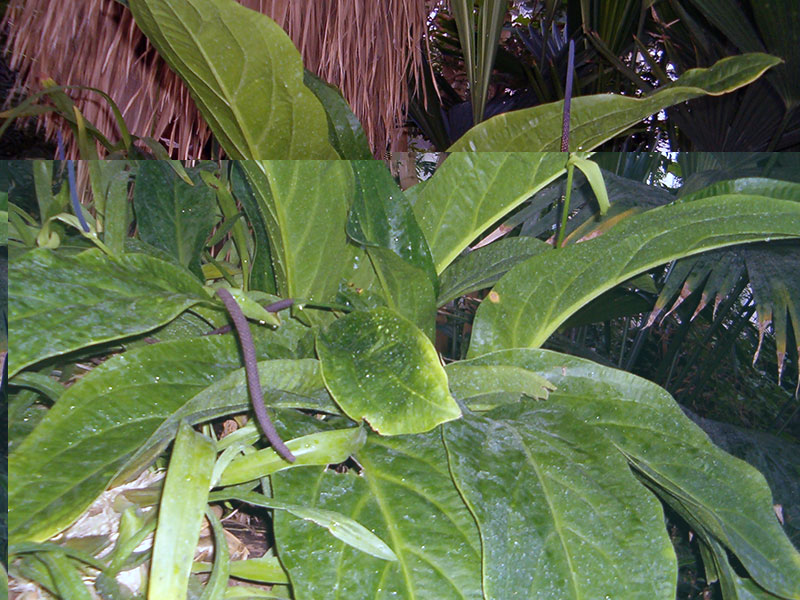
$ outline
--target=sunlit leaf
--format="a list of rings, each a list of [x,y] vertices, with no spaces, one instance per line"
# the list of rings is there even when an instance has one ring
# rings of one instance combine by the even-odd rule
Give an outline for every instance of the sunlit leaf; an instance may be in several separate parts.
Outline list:
[[[335,401],[348,416],[357,421],[365,419],[373,429],[384,435],[393,435],[428,431],[443,422],[458,418],[461,413],[448,391],[447,378],[432,344],[419,329],[390,309],[380,308],[368,312],[358,311],[336,321],[318,335],[317,346],[324,380]]]
[[[659,88],[649,95],[640,98],[610,94],[580,96],[572,99],[570,119],[570,150],[590,150],[621,133],[633,125],[662,109],[702,95],[720,95],[751,83],[768,69],[778,64],[780,59],[765,54],[754,53],[724,58],[707,69],[693,69],[683,74],[679,79]],[[557,152],[561,147],[563,100],[526,109],[500,114],[472,128],[451,147],[449,151],[495,152],[523,150],[533,152],[549,151]]]
[[[518,265],[502,278],[477,310],[469,351],[471,357],[502,348],[539,346],[569,317],[588,302],[620,283],[659,264],[708,250],[734,244],[761,240],[798,237],[800,233],[800,203],[755,196],[718,196],[683,204],[666,205],[626,219],[598,238],[535,256]]]
[[[563,173],[566,168],[566,156],[558,153],[455,153],[449,156],[416,196],[413,206],[417,219],[430,247],[437,273],[441,273],[460,253],[493,224]]]
[[[269,17],[231,0],[130,0],[129,5],[138,26],[161,56],[184,81],[204,119],[228,155],[234,158],[287,159],[336,158],[337,154],[328,141],[328,126],[324,110],[315,96],[303,83],[303,67],[301,57],[288,35]]]

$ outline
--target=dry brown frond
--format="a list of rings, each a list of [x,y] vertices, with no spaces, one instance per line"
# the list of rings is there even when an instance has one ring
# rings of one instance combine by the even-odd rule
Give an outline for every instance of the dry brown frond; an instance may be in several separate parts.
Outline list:
[[[47,76],[61,85],[82,85],[102,89],[116,101],[132,134],[153,137],[163,142],[176,159],[200,158],[210,133],[181,80],[169,69],[137,27],[130,12],[114,0],[10,0],[4,20],[10,31],[8,43],[12,68],[20,72],[20,85],[30,92],[41,89],[40,80]],[[405,150],[402,129],[408,101],[407,75],[417,85],[422,85],[420,48],[425,36],[427,10],[431,0],[241,0],[242,4],[272,17],[285,29],[301,53],[306,67],[339,88],[362,123],[375,154]],[[110,108],[99,95],[88,91],[76,91],[69,93],[85,117],[110,139],[118,139],[118,131]],[[54,139],[56,128],[67,129],[58,116],[46,115],[41,122],[49,139]],[[69,147],[69,157],[78,157],[74,142]]]

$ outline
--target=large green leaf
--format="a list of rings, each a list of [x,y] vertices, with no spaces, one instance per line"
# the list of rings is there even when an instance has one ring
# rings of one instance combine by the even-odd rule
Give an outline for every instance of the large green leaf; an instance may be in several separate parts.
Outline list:
[[[432,338],[435,324],[435,290],[438,280],[426,240],[402,191],[395,182],[386,166],[378,161],[352,161],[352,165],[356,176],[356,192],[347,226],[348,235],[356,242],[365,247],[377,276],[376,283],[380,288],[388,306],[417,325]]]
[[[444,438],[455,483],[476,519],[482,540],[484,596],[497,600],[515,597],[564,599],[573,598],[674,598],[677,565],[673,549],[665,529],[661,505],[632,475],[625,459],[608,439],[588,424],[570,415],[567,407],[555,407],[527,399],[518,404],[501,407],[481,416],[469,415],[444,427]]]
[[[358,243],[390,249],[396,254],[424,271],[435,286],[438,282],[429,247],[412,209],[402,190],[397,184],[385,164],[380,161],[351,161],[355,176],[356,192],[347,229],[350,236]]]
[[[337,403],[348,416],[357,421],[364,419],[379,433],[389,435],[429,431],[439,424],[459,417],[461,412],[448,391],[447,377],[432,344],[419,329],[390,309],[379,308],[371,311],[358,311],[336,321],[318,335],[317,349],[326,386]]]
[[[140,239],[167,252],[200,278],[202,274],[199,260],[207,237],[215,223],[216,206],[211,188],[201,182],[199,176],[194,177],[194,185],[190,185],[181,179],[170,166],[161,161],[141,161],[138,167],[134,197],[136,220]]]
[[[474,522],[453,485],[439,430],[427,434],[386,438],[370,435],[366,444],[355,456],[363,470],[360,475],[353,471],[341,473],[320,468],[291,469],[271,476],[275,493],[278,497],[291,497],[294,503],[340,512],[356,520],[385,541],[399,558],[394,563],[367,556],[336,540],[318,527],[281,512],[275,514],[275,532],[280,557],[288,572],[296,599],[403,598],[482,599],[480,579],[480,544]]]
[[[265,15],[246,8],[233,0],[130,0],[129,5],[137,24],[161,56],[184,81],[202,115],[228,155],[234,158],[290,159],[311,158],[336,158],[337,154],[328,141],[328,126],[324,110],[315,96],[304,84],[302,60],[292,41],[279,26]]]
[[[140,254],[130,254],[117,258],[108,257],[97,250],[88,251],[74,257],[65,257],[44,248],[27,253],[13,261],[10,268],[9,297],[9,324],[14,333],[11,340],[9,376],[42,359],[148,331],[166,323],[191,306],[210,299],[200,282],[182,267]]]
[[[468,361],[457,361],[446,366],[445,370],[448,377],[450,390],[456,398],[467,403],[471,410],[489,410],[504,403],[517,402],[524,396],[537,399],[546,399],[553,387],[548,381],[527,369],[504,365],[473,365]]]
[[[128,479],[150,464],[163,451],[173,439],[181,422],[187,422],[193,425],[228,415],[245,412],[250,409],[251,403],[244,368],[239,368],[214,382],[167,415],[146,440],[140,440],[138,448],[115,479]],[[337,414],[337,408],[324,388],[318,361],[310,359],[293,360],[273,359],[258,363],[259,380],[264,394],[264,401],[267,406],[284,408],[289,407]],[[263,357],[273,356],[275,347],[268,342],[271,336],[262,334],[257,339],[259,355]],[[278,464],[287,465],[283,459],[279,459]]]
[[[510,365],[529,369],[551,382],[557,388],[548,396],[547,405],[559,406],[576,418],[597,428],[609,439],[662,498],[693,517],[708,534],[732,551],[759,585],[777,595],[789,598],[800,598],[800,554],[792,546],[775,517],[770,490],[762,475],[746,463],[729,455],[711,443],[705,433],[687,418],[669,394],[657,385],[628,373],[599,365],[594,362],[554,352],[535,349],[516,349],[494,352],[469,361],[470,365]]]
[[[309,71],[305,70],[304,79],[305,84],[316,96],[324,108],[327,114],[329,129],[329,137],[331,144],[343,159],[350,160],[368,160],[373,158],[367,138],[360,123],[338,89],[334,86],[326,82]]]
[[[667,107],[703,95],[721,95],[748,84],[759,77],[768,69],[779,63],[780,59],[762,53],[753,53],[723,59],[706,69],[693,69],[685,73],[677,80],[659,88],[649,95],[639,98],[610,94],[602,94],[572,98],[571,104],[570,125],[570,150],[590,150],[621,133],[633,125]],[[471,129],[450,148],[451,152],[467,151],[488,152],[523,150],[534,152],[559,150],[562,133],[563,100],[526,109],[500,114]]]
[[[119,470],[162,424],[182,409],[189,400],[241,367],[238,343],[233,334],[159,343],[142,347],[111,358],[83,377],[66,391],[34,430],[9,457],[10,488],[9,535],[16,540],[43,540],[64,528],[104,489]],[[272,390],[301,386],[309,379],[307,371],[296,375],[289,369],[285,374],[274,370],[267,379]],[[182,415],[197,422],[214,413],[208,399],[195,410]],[[229,402],[237,412],[247,406],[243,388],[236,397],[219,397],[217,402]],[[178,421],[171,420],[156,438],[165,445],[177,430]],[[258,358],[266,358],[262,344],[257,344]],[[237,381],[227,381],[226,392],[236,388]],[[296,361],[269,361],[277,363],[292,363]]]
[[[568,318],[591,300],[620,283],[659,264],[715,248],[747,242],[800,236],[800,203],[763,197],[734,195],[707,198],[689,203],[663,206],[629,218],[595,239],[535,256],[520,264],[503,277],[477,311],[469,351],[471,357],[502,348],[539,346]]]
[[[560,175],[566,171],[566,155],[558,153],[457,153],[450,155],[417,195],[413,204],[415,214],[430,247],[437,273],[441,273],[462,251],[490,226]]]
[[[498,240],[484,247],[472,251],[451,263],[440,275],[440,290],[437,304],[441,306],[467,293],[490,287],[514,266],[530,257],[545,251],[552,250],[552,246],[536,238],[520,236]]]
[[[350,205],[354,193],[353,173],[349,163],[342,161],[242,161],[238,166],[246,175],[256,196],[259,211],[267,228],[279,295],[299,299],[303,302],[330,302],[334,299],[340,283],[353,275],[357,266],[367,263],[365,253],[348,241],[345,231]],[[364,282],[356,279],[352,281],[362,288]]]

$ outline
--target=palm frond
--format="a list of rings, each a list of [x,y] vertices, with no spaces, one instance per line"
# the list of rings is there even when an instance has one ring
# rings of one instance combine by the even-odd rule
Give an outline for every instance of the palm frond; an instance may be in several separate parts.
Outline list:
[[[20,73],[19,85],[30,92],[40,90],[43,77],[53,78],[59,85],[81,85],[99,88],[109,93],[120,108],[132,134],[160,139],[177,159],[200,158],[210,134],[181,80],[169,69],[137,27],[128,9],[113,0],[66,0],[57,4],[46,0],[10,0],[2,23],[10,31],[7,45],[11,67]],[[287,31],[302,55],[307,68],[339,88],[362,123],[376,155],[386,150],[404,150],[402,130],[408,104],[408,77],[415,86],[423,86],[421,50],[430,0],[388,0],[380,3],[367,0],[316,0],[310,3],[287,0],[242,0],[241,4],[270,16]],[[115,123],[109,107],[92,92],[77,92],[72,95],[83,115],[109,137],[114,137]],[[64,125],[57,117],[47,115],[40,119],[49,140],[54,138],[56,130]],[[77,148],[70,146],[69,157],[76,157]]]

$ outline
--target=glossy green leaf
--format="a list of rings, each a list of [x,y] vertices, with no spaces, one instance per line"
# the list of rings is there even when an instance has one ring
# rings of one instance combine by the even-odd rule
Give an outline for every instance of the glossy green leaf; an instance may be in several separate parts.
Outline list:
[[[477,600],[482,598],[480,583],[480,545],[474,521],[461,500],[451,480],[439,431],[426,434],[387,438],[370,435],[367,443],[355,456],[363,470],[360,475],[352,471],[341,473],[314,467],[281,472],[271,478],[277,496],[290,496],[296,504],[340,512],[354,519],[385,541],[399,559],[393,562],[368,557],[335,540],[315,526],[282,513],[275,514],[275,532],[280,557],[289,574],[297,600],[347,598],[428,598]]]
[[[739,243],[800,236],[800,206],[797,202],[752,196],[717,196],[688,203],[663,206],[626,219],[598,238],[532,257],[514,268],[501,279],[477,311],[468,355],[472,357],[502,348],[539,346],[568,318],[588,302],[620,283],[659,264],[708,250]]]
[[[114,259],[96,250],[91,250],[74,257],[66,257],[41,248],[25,254],[12,262],[9,275],[9,325],[15,334],[11,339],[9,372],[10,376],[27,366],[45,358],[148,331],[166,323],[191,306],[209,299],[201,283],[180,267],[140,254],[131,254]]]
[[[761,76],[765,71],[779,63],[780,59],[765,54],[754,53],[724,58],[708,68],[689,70],[678,79],[657,89],[649,95],[640,98],[609,94],[581,96],[572,99],[570,118],[570,150],[590,150],[621,133],[633,125],[665,108],[702,95],[721,95],[748,84]],[[471,129],[452,146],[449,151],[497,152],[521,149],[532,152],[549,151],[556,152],[561,147],[563,100],[526,109],[500,114]]]
[[[238,491],[234,492],[222,491],[213,493],[208,497],[211,502],[233,499],[243,501],[253,505],[286,511],[297,517],[325,528],[335,537],[354,548],[378,558],[389,561],[397,561],[395,553],[382,540],[356,521],[339,512],[305,506],[267,497],[259,493]]]
[[[27,436],[9,457],[9,473],[12,484],[9,490],[9,533],[11,541],[44,540],[70,524],[105,488],[124,464],[167,419],[193,397],[241,366],[238,341],[231,335],[159,343],[142,347],[111,358],[80,379],[65,392],[31,434]],[[257,344],[257,357],[265,358],[261,344]],[[166,443],[175,436],[177,421]]]
[[[365,247],[377,276],[376,283],[386,301],[386,305],[414,323],[433,339],[435,314],[435,291],[438,281],[427,242],[402,191],[397,185],[385,165],[378,161],[352,161],[352,165],[356,176],[356,191],[347,226],[348,235],[357,243]]]
[[[129,5],[137,24],[160,55],[185,82],[197,106],[214,135],[231,158],[285,159],[336,158],[337,154],[328,141],[328,127],[324,110],[312,92],[304,85],[302,60],[291,39],[276,23],[263,14],[246,8],[233,0],[130,0]]]
[[[519,404],[501,407],[483,415],[469,415],[444,427],[444,438],[455,483],[477,521],[482,540],[484,592],[487,598],[535,597],[557,599],[599,597],[674,599],[677,562],[663,522],[663,511],[657,500],[637,482],[624,458],[606,437],[569,413],[569,409],[523,399]]]
[[[249,411],[251,404],[244,368],[239,368],[220,378],[171,412],[158,426],[146,440],[141,440],[138,448],[123,470],[117,476],[117,480],[129,478],[151,463],[167,446],[175,436],[180,422],[184,421],[193,425],[228,415]],[[264,405],[277,408],[298,408],[330,413],[339,412],[325,390],[320,373],[318,361],[309,359],[295,360],[276,359],[258,362],[259,379],[264,393]],[[263,335],[255,343],[260,357],[269,356],[270,346],[263,341],[271,336]],[[281,459],[281,466],[291,466]],[[297,447],[302,448],[305,444],[300,442]],[[261,434],[259,429],[256,440]]]
[[[328,117],[329,137],[330,142],[342,159],[353,160],[369,160],[373,158],[369,143],[361,125],[338,89],[334,86],[326,82],[306,69],[304,75],[304,83],[313,92],[324,108]]]
[[[271,253],[265,216],[258,201],[258,197],[242,168],[243,161],[234,161],[231,173],[231,189],[236,199],[243,207],[252,232],[253,246],[250,259],[251,263],[249,281],[249,289],[258,290],[273,294],[277,292],[271,257]]]
[[[552,153],[457,153],[450,155],[418,194],[413,206],[417,219],[430,247],[437,273],[441,273],[465,249],[481,234],[536,192],[565,172],[567,155]]]
[[[680,202],[688,202],[712,196],[736,194],[741,195],[757,195],[800,202],[800,183],[789,181],[758,177],[743,177],[735,179],[728,179],[711,184],[691,193],[679,194]]]
[[[216,221],[216,206],[212,189],[202,183],[198,174],[194,172],[194,185],[190,185],[178,177],[172,168],[163,161],[140,161],[134,191],[134,207],[140,239],[167,252],[201,279],[200,257],[205,241]]]
[[[388,307],[412,322],[433,341],[435,332],[436,306],[434,288],[425,272],[399,256],[389,249],[377,247],[367,247],[367,253],[377,275],[376,279]]]
[[[366,440],[366,434],[364,428],[350,428],[338,430],[320,432],[286,441],[287,446],[298,460],[289,464],[270,447],[256,452],[240,456],[233,460],[223,473],[218,483],[219,486],[233,485],[264,477],[280,470],[302,466],[336,464],[344,462],[362,446]]]
[[[530,257],[545,251],[552,250],[552,246],[536,238],[522,236],[502,239],[483,247],[473,250],[457,259],[442,272],[440,278],[440,289],[437,304],[441,306],[465,294],[490,287],[514,266]]]
[[[281,297],[295,298],[307,303],[332,302],[343,279],[349,281],[357,265],[367,262],[364,252],[348,241],[345,231],[350,205],[353,195],[353,174],[349,163],[342,161],[244,161],[238,165],[246,175],[256,196],[259,210],[268,232],[278,292]],[[368,287],[361,281],[355,281],[359,287]]]
[[[461,412],[448,391],[447,377],[432,343],[419,329],[390,309],[380,308],[367,312],[354,312],[336,321],[317,336],[317,348],[325,384],[336,402],[349,417],[357,421],[365,419],[373,429],[384,435],[393,435],[428,431],[439,424],[459,417]]]
[[[251,294],[240,289],[223,286],[234,299],[246,318],[256,321],[262,324],[267,324],[273,326],[280,326],[280,321],[276,315],[268,311],[253,298],[258,292]]]
[[[509,395],[517,402],[524,396],[537,399],[546,399],[554,387],[544,378],[526,369],[522,369],[514,366],[498,365],[487,366],[470,364],[470,361],[458,361],[445,366],[451,392],[457,398],[467,403],[472,411],[487,410],[508,402]]]
[[[351,161],[355,177],[355,195],[347,226],[348,235],[360,244],[388,249],[425,272],[433,285],[439,284],[426,238],[404,193],[395,181],[386,165],[380,161]]]
[[[602,366],[590,361],[554,352],[534,349],[515,349],[496,352],[476,358],[469,364],[484,365],[502,364],[528,368],[550,381],[557,388],[549,396],[547,403],[561,408],[577,419],[601,430],[642,476],[668,502],[688,511],[708,533],[734,553],[757,583],[774,594],[790,598],[798,597],[797,583],[800,579],[800,554],[793,547],[775,517],[770,489],[763,477],[756,469],[724,452],[710,442],[706,434],[689,420],[667,392],[655,384],[625,372]]]
[[[158,524],[155,534],[149,581],[148,596],[154,598],[185,598],[187,593],[192,562],[200,535],[200,530],[207,503],[211,475],[216,455],[214,441],[193,431],[188,424],[182,423],[178,431],[164,484],[159,510]]]
[[[288,579],[282,566],[276,556],[267,554],[261,557],[241,560],[235,560],[230,562],[230,575],[237,578],[263,583],[288,583]],[[193,568],[193,572],[197,572],[201,573],[210,571],[210,567],[209,563],[196,563]]]

